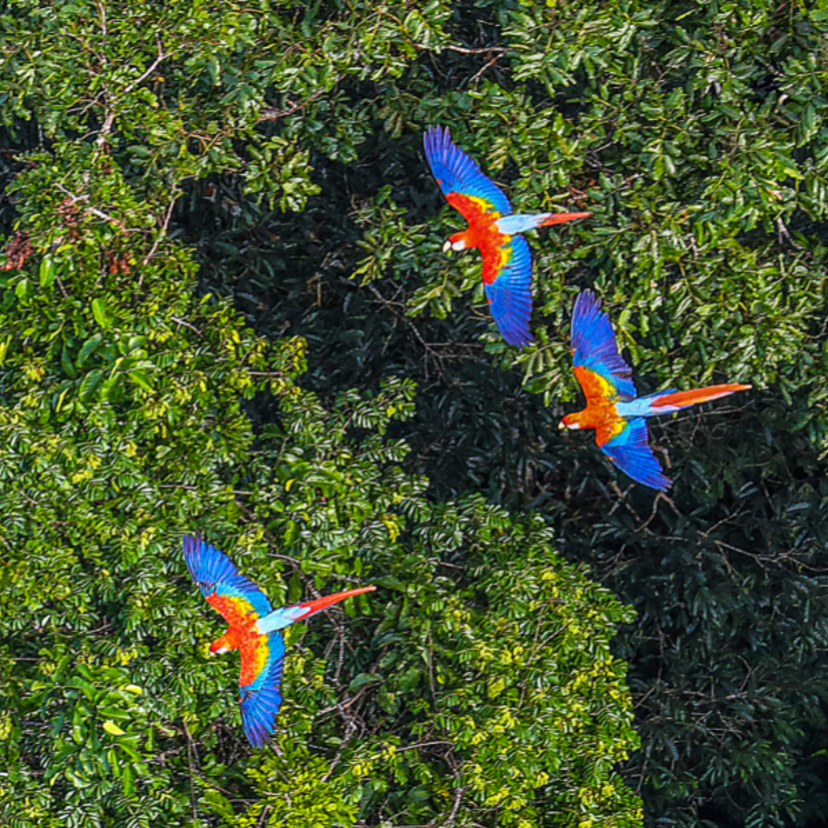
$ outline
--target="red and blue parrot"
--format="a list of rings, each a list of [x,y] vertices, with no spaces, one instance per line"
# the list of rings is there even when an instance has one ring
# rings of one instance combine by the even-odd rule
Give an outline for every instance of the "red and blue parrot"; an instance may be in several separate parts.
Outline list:
[[[428,128],[424,137],[425,154],[433,174],[447,200],[468,222],[468,229],[451,236],[444,245],[444,250],[453,249],[479,248],[482,255],[482,278],[489,307],[499,331],[508,344],[525,347],[531,340],[529,326],[532,304],[531,281],[532,263],[528,242],[518,234],[539,227],[558,224],[590,216],[588,212],[566,213],[514,214],[508,199],[501,189],[483,174],[476,162],[453,143],[448,128],[436,127]]]
[[[274,610],[264,593],[250,580],[241,574],[227,556],[195,535],[185,535],[183,539],[184,558],[190,574],[209,604],[223,616],[228,625],[227,631],[210,645],[210,652],[216,654],[238,649],[241,654],[241,671],[239,681],[239,700],[242,722],[247,738],[254,747],[261,747],[271,735],[282,700],[280,689],[285,653],[284,639],[280,631],[297,621],[305,619],[349,597],[376,590],[374,585],[346,591]]]
[[[666,491],[672,483],[663,473],[649,445],[646,417],[675,412],[692,405],[720,398],[738,391],[751,389],[751,385],[734,383],[709,386],[705,388],[683,391],[672,389],[638,398],[631,370],[619,353],[610,321],[601,307],[601,301],[589,290],[579,293],[574,306],[572,324],[572,347],[574,372],[586,399],[586,409],[566,415],[560,423],[560,428],[577,429],[587,428],[596,430],[596,442],[603,453],[633,480],[660,491]]]

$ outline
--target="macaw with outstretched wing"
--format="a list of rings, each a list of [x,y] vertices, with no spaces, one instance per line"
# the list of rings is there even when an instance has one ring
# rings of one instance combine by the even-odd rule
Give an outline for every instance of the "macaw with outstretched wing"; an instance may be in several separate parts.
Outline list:
[[[586,409],[565,416],[558,427],[572,429],[595,429],[597,446],[633,480],[660,491],[666,491],[672,483],[664,474],[649,445],[646,417],[675,412],[690,406],[729,395],[737,391],[751,389],[751,385],[734,383],[709,386],[705,388],[683,391],[672,389],[638,398],[631,376],[631,369],[620,355],[609,319],[601,307],[601,301],[589,290],[579,293],[574,306],[572,324],[572,347],[574,372],[586,399]]]
[[[562,223],[590,216],[588,212],[566,213],[513,214],[509,200],[500,188],[484,175],[475,161],[453,143],[448,128],[436,127],[428,128],[424,137],[425,154],[432,172],[448,202],[461,213],[469,225],[466,230],[453,235],[445,242],[444,249],[461,250],[474,247],[481,249],[484,289],[491,312],[500,333],[509,344],[522,347],[531,341],[529,326],[532,304],[531,282],[532,262],[528,242],[518,234],[534,228]]]
[[[248,739],[254,747],[261,747],[271,735],[282,700],[280,688],[285,652],[284,640],[280,630],[296,622],[307,618],[349,597],[376,590],[374,585],[333,594],[309,601],[273,610],[265,594],[248,578],[240,574],[227,556],[195,535],[185,535],[183,539],[184,559],[190,574],[209,604],[223,616],[229,629],[209,647],[212,654],[221,653],[236,649],[241,652],[241,671],[239,681],[239,701],[243,726]]]

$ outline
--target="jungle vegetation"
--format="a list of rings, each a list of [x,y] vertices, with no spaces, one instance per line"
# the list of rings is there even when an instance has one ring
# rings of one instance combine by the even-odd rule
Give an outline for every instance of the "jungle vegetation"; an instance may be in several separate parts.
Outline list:
[[[453,2],[112,0],[2,0],[0,17],[0,824],[17,828],[343,826],[823,826],[828,808],[828,480],[828,311],[825,231],[828,163],[828,11],[822,4],[760,0],[517,0]],[[601,294],[643,392],[726,380],[754,383],[754,391],[655,423],[652,439],[674,485],[667,498],[632,483],[605,461],[588,434],[560,434],[556,422],[578,402],[568,343],[572,299],[587,286]],[[180,536],[198,530],[263,587],[274,604],[373,582],[379,591],[291,630],[276,747],[254,752],[242,737],[237,704],[238,657],[208,658],[207,646],[224,628],[185,573]],[[463,225],[430,178],[420,141],[427,125],[443,123],[521,210],[590,210],[590,220],[529,235],[535,261],[534,344],[520,351],[502,342],[485,308],[478,254],[444,255],[442,241]]]

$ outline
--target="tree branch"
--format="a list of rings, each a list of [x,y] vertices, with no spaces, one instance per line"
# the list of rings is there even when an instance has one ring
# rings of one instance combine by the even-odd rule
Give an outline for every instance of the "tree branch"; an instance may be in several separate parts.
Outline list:
[[[136,80],[129,84],[120,92],[120,96],[124,96],[130,93],[153,73],[162,61],[168,57],[170,53],[163,52],[160,34],[157,38],[158,55],[152,63]],[[112,99],[100,131],[96,140],[97,150],[102,150],[108,136],[112,129],[115,118],[114,99]]]

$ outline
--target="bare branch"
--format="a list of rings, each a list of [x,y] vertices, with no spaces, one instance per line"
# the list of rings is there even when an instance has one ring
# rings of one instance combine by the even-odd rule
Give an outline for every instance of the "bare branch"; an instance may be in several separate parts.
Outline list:
[[[108,33],[107,29],[106,8],[104,3],[99,0],[96,3],[99,12],[101,24],[101,32],[104,37],[106,37]]]
[[[257,123],[261,123],[267,121],[274,121],[298,112],[323,95],[327,90],[321,89],[316,92],[300,103],[293,103],[288,100],[289,108],[282,110],[277,110],[272,107],[268,107],[263,110],[263,114],[257,119]],[[335,83],[339,82],[337,77]]]
[[[504,46],[495,46],[473,49],[451,45],[441,47],[441,51],[450,51],[468,55],[489,54],[493,53],[504,54],[508,51]],[[437,50],[414,42],[415,48],[425,51],[437,51]]]
[[[461,804],[463,795],[467,789],[467,786],[461,786],[455,790],[452,806],[446,820],[442,823],[441,828],[446,828],[454,824],[458,812]]]
[[[498,61],[501,55],[498,54],[487,62],[487,63],[470,78],[469,84],[472,84],[476,81],[492,66]]]
[[[121,94],[125,95],[130,93],[135,87],[139,85],[151,75],[163,60],[169,57],[170,53],[163,52],[161,42],[159,36],[158,43],[158,55],[149,67],[141,76],[126,87]]]
[[[160,231],[149,251],[142,261],[142,266],[145,266],[155,254],[160,243],[166,236],[173,209],[178,197],[177,193],[173,193],[172,197],[166,211],[164,219],[161,226]],[[143,277],[143,273],[139,280],[140,287],[140,281]]]
[[[202,338],[204,335],[200,330],[193,325],[187,321],[178,317],[171,316],[170,320],[181,326],[185,326],[193,331]]]
[[[128,233],[143,232],[143,230],[134,228],[129,228],[120,220],[92,206],[86,206],[83,211],[88,214],[93,215],[114,225],[124,232]],[[72,204],[81,203],[88,204],[90,198],[89,195],[79,196],[74,195],[59,183],[55,186],[70,199]]]
[[[193,739],[185,722],[183,728],[187,741],[187,755],[189,772],[190,794],[191,805],[194,819],[198,817],[197,803],[197,799],[195,791],[194,775],[198,773],[198,768],[199,762],[197,750]]]
[[[120,93],[121,97],[127,95],[131,92],[154,72],[162,61],[168,57],[170,53],[165,53],[162,48],[161,40],[159,35],[157,40],[158,54],[150,66],[134,81],[126,86]],[[101,150],[106,142],[108,136],[112,129],[115,118],[114,100],[112,99],[97,139],[96,140],[97,149]]]

